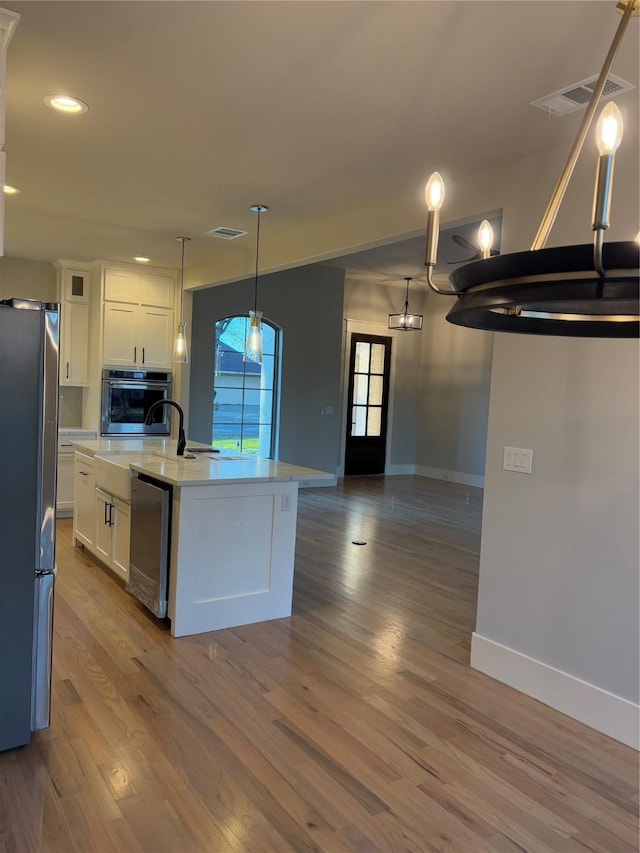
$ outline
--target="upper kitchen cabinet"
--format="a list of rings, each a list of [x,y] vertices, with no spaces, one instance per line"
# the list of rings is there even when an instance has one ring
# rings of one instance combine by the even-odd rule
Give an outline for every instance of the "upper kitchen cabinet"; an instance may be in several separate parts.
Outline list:
[[[173,309],[176,281],[174,275],[146,270],[104,267],[103,272],[103,343],[102,362],[103,366],[122,367],[167,368],[171,367],[173,326]]]
[[[104,273],[104,299],[108,302],[118,302],[167,308],[173,309],[175,293],[175,276],[151,273],[145,270],[142,274],[137,270],[130,270],[118,268],[105,268]]]
[[[89,267],[76,262],[56,261],[58,289],[58,298],[61,305],[60,354],[60,384],[66,386],[85,386],[89,384],[89,367],[88,363],[89,341]]]

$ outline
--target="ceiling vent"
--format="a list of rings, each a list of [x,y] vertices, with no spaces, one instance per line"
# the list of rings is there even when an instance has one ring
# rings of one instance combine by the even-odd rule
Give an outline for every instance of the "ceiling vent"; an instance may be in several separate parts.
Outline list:
[[[598,76],[594,76],[548,95],[530,102],[531,105],[555,116],[562,116],[586,107],[590,100],[597,83]],[[634,85],[610,73],[607,79],[603,92],[602,100],[617,96],[622,93],[635,89]]]
[[[248,234],[248,232],[243,230],[221,226],[205,233],[205,236],[214,237],[227,240],[231,240]]]

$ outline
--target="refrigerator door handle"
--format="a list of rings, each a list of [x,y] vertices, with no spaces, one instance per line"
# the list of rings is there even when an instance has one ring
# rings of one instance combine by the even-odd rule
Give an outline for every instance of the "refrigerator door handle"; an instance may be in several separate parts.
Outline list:
[[[39,512],[40,517],[39,556],[36,568],[42,571],[53,571],[55,564],[55,523],[57,459],[58,401],[58,363],[59,315],[57,310],[46,310],[44,322],[45,326],[43,359],[42,390],[41,455],[39,461],[39,470],[41,481],[40,505]]]
[[[50,719],[50,711],[52,659],[53,619],[54,591],[56,567],[50,572],[36,572],[34,598],[33,658],[32,671],[31,731],[48,728]]]

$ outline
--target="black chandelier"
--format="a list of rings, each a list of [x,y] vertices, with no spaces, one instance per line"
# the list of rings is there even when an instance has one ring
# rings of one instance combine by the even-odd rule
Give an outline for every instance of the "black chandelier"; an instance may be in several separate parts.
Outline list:
[[[593,244],[544,248],[602,95],[611,67],[630,18],[640,14],[640,0],[620,0],[616,6],[622,17],[566,164],[553,192],[530,251],[490,257],[490,246],[483,245],[482,259],[457,268],[449,278],[452,288],[441,288],[433,282],[433,271],[436,261],[440,210],[444,197],[444,183],[437,172],[432,175],[424,191],[428,212],[425,260],[428,286],[438,294],[458,297],[446,318],[454,324],[485,330],[549,335],[613,338],[639,337],[640,329],[639,289],[640,246],[636,240],[603,244],[604,231],[608,228],[615,154],[622,137],[622,117],[615,104],[609,103],[598,120],[596,133],[599,152],[592,220]]]

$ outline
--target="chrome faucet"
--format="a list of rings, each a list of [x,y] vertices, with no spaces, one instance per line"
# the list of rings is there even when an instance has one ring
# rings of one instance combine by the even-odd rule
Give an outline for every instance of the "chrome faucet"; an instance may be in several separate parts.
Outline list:
[[[156,408],[167,405],[174,407],[178,411],[179,417],[178,439],[177,452],[177,456],[183,456],[185,451],[186,441],[184,430],[184,414],[182,408],[177,402],[170,400],[158,400],[149,407],[145,420],[145,424],[149,425],[152,421],[152,415]]]

